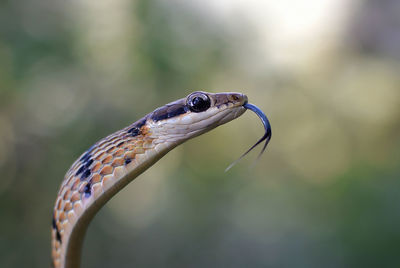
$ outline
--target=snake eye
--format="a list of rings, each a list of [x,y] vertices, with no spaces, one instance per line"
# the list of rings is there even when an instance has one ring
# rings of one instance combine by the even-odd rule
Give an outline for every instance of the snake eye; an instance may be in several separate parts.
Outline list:
[[[196,113],[205,111],[206,110],[211,106],[211,102],[209,97],[206,94],[198,92],[196,92],[192,94],[187,98],[187,105],[192,112],[196,112]]]

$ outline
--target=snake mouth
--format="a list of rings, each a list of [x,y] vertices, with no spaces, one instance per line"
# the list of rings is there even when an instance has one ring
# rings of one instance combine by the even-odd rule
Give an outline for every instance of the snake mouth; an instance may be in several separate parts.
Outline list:
[[[252,104],[248,103],[247,98],[242,106],[247,110],[250,110],[254,112],[261,120],[263,124],[265,131],[264,135],[252,146],[243,154],[235,161],[227,167],[225,171],[227,171],[231,168],[246,155],[261,143],[265,141],[264,145],[262,149],[257,158],[258,160],[260,157],[264,152],[271,138],[272,134],[271,126],[269,121],[267,117],[261,109],[256,106]]]

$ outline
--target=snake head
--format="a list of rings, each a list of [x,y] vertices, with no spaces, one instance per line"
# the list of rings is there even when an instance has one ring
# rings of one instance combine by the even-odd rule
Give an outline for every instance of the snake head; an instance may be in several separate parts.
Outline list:
[[[224,124],[242,115],[246,110],[243,105],[247,104],[247,96],[243,94],[230,92],[222,93],[210,93],[202,91],[196,91],[183,98],[165,105],[157,109],[148,115],[147,119],[147,123],[151,132],[151,137],[179,144],[189,139],[209,131],[220,125]]]
[[[257,114],[263,124],[265,131],[264,135],[249,149],[237,160],[230,165],[226,170],[228,170],[248,153],[265,140],[265,142],[259,156],[264,152],[272,134],[270,124],[265,114],[255,105],[248,103],[248,99],[246,95],[239,93],[230,92],[220,93],[210,93],[202,91],[196,91],[186,97],[165,105],[157,109],[146,117],[146,127],[148,131],[144,131],[151,138],[156,140],[160,143],[166,142],[175,146],[189,139],[202,134],[241,116],[246,110],[250,110]]]

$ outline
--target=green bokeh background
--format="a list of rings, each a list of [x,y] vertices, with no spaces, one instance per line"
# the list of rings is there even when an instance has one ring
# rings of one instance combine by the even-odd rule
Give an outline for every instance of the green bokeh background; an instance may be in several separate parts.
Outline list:
[[[399,3],[394,0],[376,1],[343,1],[337,21],[321,20],[323,27],[335,26],[340,30],[326,39],[311,34],[310,42],[293,48],[296,60],[277,61],[273,38],[260,38],[260,26],[239,13],[222,18],[208,6],[196,2],[151,0],[129,1],[6,1],[0,3],[0,267],[48,267],[50,263],[50,227],[52,208],[59,185],[72,162],[97,140],[135,121],[163,104],[185,96],[195,90],[220,91],[237,91],[247,94],[250,101],[263,109],[270,119],[273,129],[273,137],[267,151],[254,166],[255,152],[225,174],[224,169],[263,134],[263,130],[258,118],[253,113],[246,113],[240,118],[177,148],[125,188],[102,209],[91,224],[84,243],[82,267],[400,267],[400,139],[400,31]],[[276,26],[272,20],[264,36]],[[269,8],[264,5],[253,9]]]

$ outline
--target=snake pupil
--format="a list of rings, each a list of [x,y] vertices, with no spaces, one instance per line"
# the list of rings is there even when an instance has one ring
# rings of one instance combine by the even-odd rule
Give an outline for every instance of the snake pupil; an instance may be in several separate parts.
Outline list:
[[[200,93],[194,93],[188,97],[188,105],[190,110],[194,112],[202,112],[206,110],[210,107],[211,103],[211,102],[209,98],[206,94]]]

